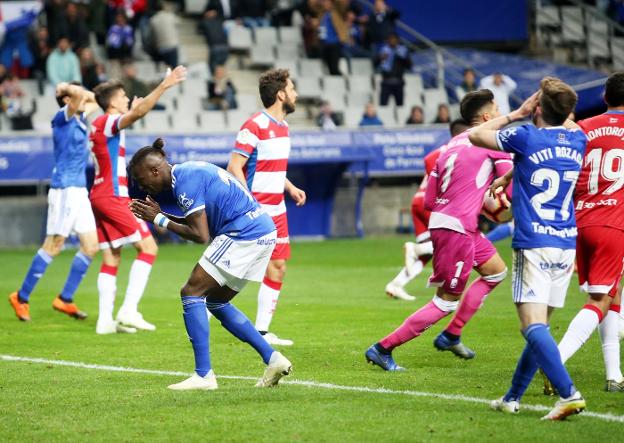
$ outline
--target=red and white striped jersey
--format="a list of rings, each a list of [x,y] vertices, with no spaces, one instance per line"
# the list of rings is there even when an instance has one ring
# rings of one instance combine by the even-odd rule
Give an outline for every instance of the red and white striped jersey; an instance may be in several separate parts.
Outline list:
[[[255,114],[242,125],[236,139],[235,146],[233,151],[248,158],[244,171],[246,181],[249,189],[265,211],[273,218],[286,213],[286,208],[284,200],[284,192],[288,160],[291,146],[287,122],[278,122],[264,111]]]
[[[95,177],[90,196],[94,198],[115,196],[128,198],[128,181],[126,169],[125,148],[125,131],[119,129],[119,122],[122,116],[118,115],[106,114],[95,119],[92,123],[92,131],[90,137],[92,144],[92,150],[95,160]]]

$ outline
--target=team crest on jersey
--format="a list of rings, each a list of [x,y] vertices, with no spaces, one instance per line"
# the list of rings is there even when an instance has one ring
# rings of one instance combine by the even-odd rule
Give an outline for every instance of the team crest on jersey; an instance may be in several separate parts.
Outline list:
[[[505,141],[512,137],[516,135],[517,129],[514,127],[512,127],[500,132],[500,136],[503,141]]]
[[[269,137],[271,138],[275,138],[275,132],[272,130],[270,130],[269,133]]]
[[[240,131],[239,132],[237,136],[237,142],[244,145],[250,145],[253,140],[253,135],[249,129],[245,128]]]
[[[618,119],[616,118],[611,117],[609,120],[609,123],[612,124],[617,123],[618,121]]]
[[[187,193],[183,193],[179,195],[178,200],[179,206],[185,210],[187,210],[191,207],[194,202],[194,200],[187,197],[186,194]]]
[[[561,144],[565,145],[569,145],[570,143],[567,139],[565,133],[562,132],[558,134],[558,143]]]

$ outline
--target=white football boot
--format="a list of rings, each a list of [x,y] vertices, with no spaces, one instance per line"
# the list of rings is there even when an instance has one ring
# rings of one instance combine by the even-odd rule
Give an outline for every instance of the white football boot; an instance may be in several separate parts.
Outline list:
[[[541,418],[543,420],[551,420],[555,421],[559,420],[563,420],[570,415],[581,413],[586,407],[586,403],[580,392],[577,391],[566,399],[561,398],[556,403],[553,409],[546,415]]]
[[[518,414],[520,407],[520,403],[514,400],[510,401],[504,401],[504,397],[499,398],[490,402],[490,408],[494,410],[509,414]]]
[[[291,346],[295,343],[292,340],[279,338],[276,334],[269,332],[263,335],[264,338],[267,342],[268,343],[273,346]]]
[[[137,332],[136,328],[130,327],[125,326],[115,321],[98,321],[96,325],[96,334],[102,335],[118,333],[135,333]]]
[[[156,331],[156,326],[144,320],[142,314],[137,311],[135,312],[129,312],[120,310],[117,315],[117,322],[125,326],[141,330],[152,331]]]
[[[385,290],[386,294],[390,297],[402,300],[408,301],[412,301],[417,298],[406,292],[403,287],[393,282],[391,282],[386,285]]]
[[[168,386],[168,389],[175,390],[214,390],[218,388],[216,377],[212,369],[203,377],[199,376],[196,372],[189,378],[178,383],[174,384]]]
[[[262,379],[257,382],[256,387],[272,387],[276,386],[281,378],[291,372],[292,368],[291,362],[279,352],[274,351],[271,356],[268,364],[263,375]]]

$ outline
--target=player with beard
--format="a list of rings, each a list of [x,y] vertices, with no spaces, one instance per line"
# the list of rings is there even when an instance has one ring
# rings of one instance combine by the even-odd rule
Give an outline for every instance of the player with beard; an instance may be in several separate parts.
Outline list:
[[[298,206],[304,205],[306,201],[306,193],[292,184],[286,177],[287,167],[291,144],[285,116],[295,111],[297,94],[287,69],[274,69],[261,74],[259,81],[259,93],[265,109],[251,116],[242,126],[237,136],[227,170],[248,188],[261,205],[262,209],[271,216],[277,228],[277,243],[268,266],[258,294],[258,308],[255,326],[270,344],[288,346],[293,344],[292,340],[281,339],[268,331],[274,313],[286,270],[286,262],[290,256],[290,249],[284,192],[288,193]]]

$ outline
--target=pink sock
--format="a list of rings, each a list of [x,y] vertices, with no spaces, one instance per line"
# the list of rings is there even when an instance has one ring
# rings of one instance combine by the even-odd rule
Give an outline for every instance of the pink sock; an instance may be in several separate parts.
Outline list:
[[[403,344],[420,335],[427,329],[444,317],[450,313],[450,311],[443,311],[431,301],[407,318],[402,325],[389,335],[379,342],[386,349],[391,350]]]
[[[506,273],[485,277],[481,277],[475,280],[468,289],[462,298],[458,308],[453,318],[445,330],[451,334],[460,336],[463,328],[466,324],[475,314],[481,307],[485,299],[489,294],[504,278]]]

